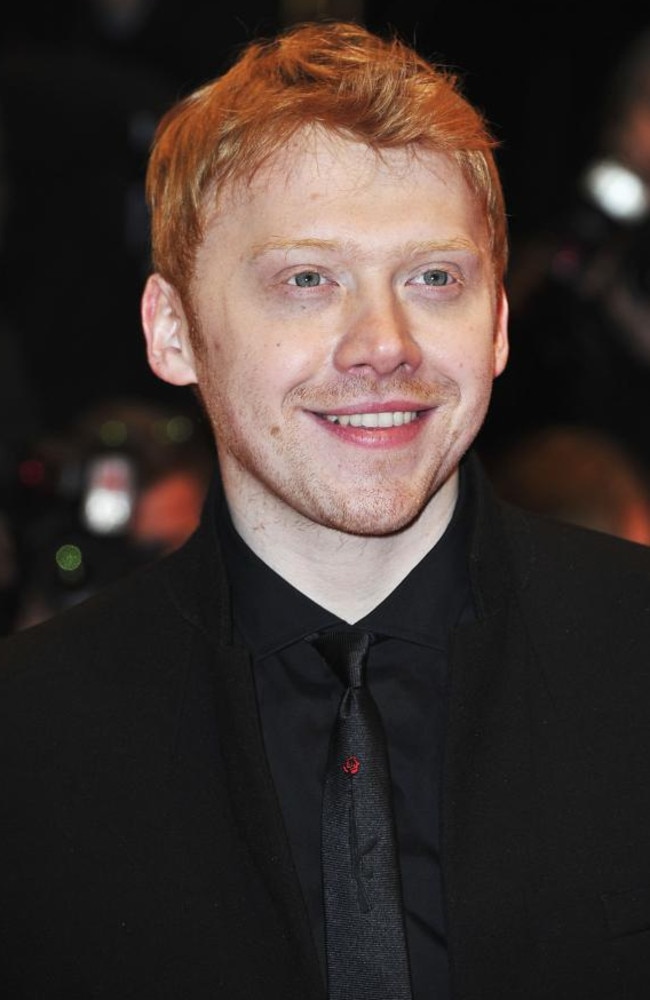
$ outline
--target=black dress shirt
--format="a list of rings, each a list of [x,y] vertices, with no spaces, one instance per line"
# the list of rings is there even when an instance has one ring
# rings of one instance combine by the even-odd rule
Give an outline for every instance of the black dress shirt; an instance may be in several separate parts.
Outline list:
[[[371,647],[367,670],[368,683],[381,713],[387,736],[393,786],[414,1000],[448,1000],[450,994],[440,850],[440,805],[448,679],[448,645],[451,629],[472,614],[467,560],[470,511],[463,475],[453,518],[439,542],[383,602],[355,624],[386,637]],[[343,688],[304,636],[343,623],[338,617],[307,598],[259,559],[236,532],[223,499],[217,509],[217,528],[223,547],[231,587],[235,627],[252,654],[261,722],[268,757],[321,960],[324,966],[324,929],[320,867],[320,818],[322,786],[330,734]]]

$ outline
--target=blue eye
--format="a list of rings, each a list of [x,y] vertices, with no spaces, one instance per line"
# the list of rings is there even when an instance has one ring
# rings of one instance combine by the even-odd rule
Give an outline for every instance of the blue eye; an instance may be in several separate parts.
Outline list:
[[[321,274],[315,271],[305,271],[293,275],[291,280],[299,287],[304,288],[315,287],[321,284],[323,280]]]
[[[449,273],[445,271],[437,269],[433,269],[423,272],[422,277],[423,283],[430,286],[443,286],[449,283],[451,279]]]

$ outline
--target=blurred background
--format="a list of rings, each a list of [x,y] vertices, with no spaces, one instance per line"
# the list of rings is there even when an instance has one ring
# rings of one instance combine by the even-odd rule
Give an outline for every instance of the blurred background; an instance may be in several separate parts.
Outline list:
[[[495,387],[493,406],[477,444],[497,488],[515,503],[647,543],[650,537],[650,16],[639,3],[622,0],[604,18],[590,3],[529,0],[526,5],[365,0],[69,0],[25,3],[4,10],[0,38],[0,633],[34,624],[181,542],[195,524],[212,460],[207,425],[190,391],[166,386],[147,369],[138,304],[150,261],[142,179],[155,121],[174,100],[226,69],[237,49],[252,38],[302,20],[335,17],[357,20],[382,34],[395,30],[424,55],[459,71],[466,94],[484,110],[501,144],[498,154],[509,210],[512,249],[508,280],[512,309],[510,365]]]

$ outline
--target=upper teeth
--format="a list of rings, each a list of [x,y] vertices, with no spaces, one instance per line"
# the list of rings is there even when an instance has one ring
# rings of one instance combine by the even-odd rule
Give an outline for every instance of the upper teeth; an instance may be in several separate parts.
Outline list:
[[[397,411],[391,412],[356,413],[354,414],[326,415],[326,419],[330,422],[339,424],[343,426],[364,427],[370,428],[377,427],[385,428],[407,424],[416,419],[418,415],[417,411]]]

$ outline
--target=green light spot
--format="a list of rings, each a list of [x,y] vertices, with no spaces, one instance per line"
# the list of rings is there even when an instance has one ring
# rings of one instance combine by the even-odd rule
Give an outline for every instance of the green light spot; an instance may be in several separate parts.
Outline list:
[[[99,433],[102,441],[106,446],[114,447],[122,444],[126,441],[128,434],[128,430],[126,425],[123,421],[116,419],[111,419],[106,421],[101,425]]]
[[[78,546],[71,544],[64,544],[57,550],[55,558],[58,566],[60,570],[66,573],[73,573],[79,569],[83,560],[82,553]]]
[[[185,416],[180,415],[171,418],[167,423],[167,434],[169,439],[175,443],[183,443],[189,440],[193,433],[193,425],[191,420]]]

